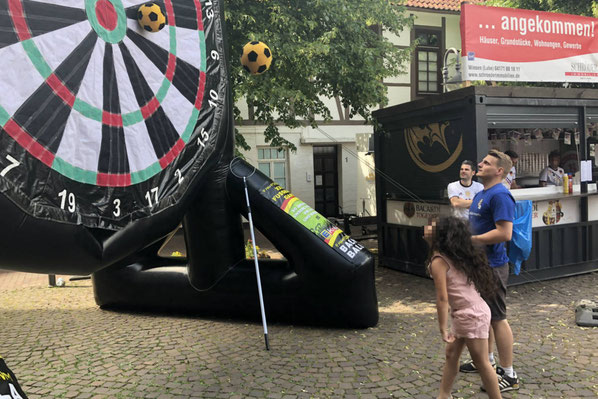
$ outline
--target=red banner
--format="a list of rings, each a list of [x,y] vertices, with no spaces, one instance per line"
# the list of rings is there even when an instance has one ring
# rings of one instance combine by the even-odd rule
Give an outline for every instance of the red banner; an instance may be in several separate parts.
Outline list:
[[[462,4],[461,13],[462,58],[465,65],[463,72],[465,80],[594,82],[598,82],[598,40],[596,40],[598,20],[594,18],[547,12]]]

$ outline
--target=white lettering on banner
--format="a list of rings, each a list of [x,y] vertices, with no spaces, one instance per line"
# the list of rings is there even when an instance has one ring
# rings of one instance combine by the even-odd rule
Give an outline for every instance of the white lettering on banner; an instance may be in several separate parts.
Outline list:
[[[511,16],[501,16],[501,29],[507,31],[517,31],[520,35],[525,36],[529,32],[552,34],[559,34],[573,36],[594,37],[594,23],[577,23],[553,20],[542,19],[538,14],[534,18],[530,18]]]
[[[591,82],[598,83],[598,43],[595,39],[598,19],[591,17],[527,10],[464,4],[461,12],[462,38],[462,80],[523,81],[554,82]]]
[[[504,45],[526,46],[529,47],[531,46],[531,42],[529,40],[518,38],[520,39],[506,39],[502,37],[501,38],[501,44]]]
[[[563,47],[565,48],[569,48],[581,50],[582,49],[582,45],[578,43],[571,43],[563,42]]]
[[[559,42],[549,42],[541,40],[534,40],[534,46],[539,47],[546,47],[555,49],[557,48],[561,48],[561,43]]]
[[[489,44],[498,44],[498,39],[496,38],[489,38],[485,36],[480,36],[480,43]]]

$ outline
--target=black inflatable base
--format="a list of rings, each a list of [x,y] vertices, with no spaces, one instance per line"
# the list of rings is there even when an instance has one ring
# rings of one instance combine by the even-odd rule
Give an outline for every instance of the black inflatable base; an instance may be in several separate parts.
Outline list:
[[[110,268],[92,274],[95,301],[101,308],[190,314],[207,317],[242,318],[256,321],[261,320],[254,260],[244,260],[238,264],[209,291],[197,291],[189,282],[186,265],[174,262],[165,267],[163,261],[148,263],[137,263],[121,268]],[[349,328],[364,328],[374,326],[378,323],[377,302],[368,296],[375,295],[375,288],[365,289],[362,275],[354,274],[353,280],[310,282],[309,286],[303,282],[285,260],[261,260],[259,264],[266,312],[268,322],[275,322]]]

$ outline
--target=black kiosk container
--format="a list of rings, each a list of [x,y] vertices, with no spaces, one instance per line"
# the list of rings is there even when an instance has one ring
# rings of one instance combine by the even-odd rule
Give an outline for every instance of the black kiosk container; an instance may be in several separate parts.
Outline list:
[[[517,180],[522,189],[512,190],[515,200],[533,200],[532,230],[533,240],[531,256],[522,264],[520,275],[510,275],[510,284],[541,280],[598,270],[598,194],[596,190],[596,151],[598,147],[598,90],[582,89],[472,86],[455,91],[378,110],[373,114],[379,124],[375,132],[376,185],[380,264],[401,271],[424,276],[427,247],[422,238],[423,228],[428,218],[451,211],[446,192],[447,184],[459,179],[459,169],[463,160],[472,160],[477,164],[491,148],[515,150],[519,155]],[[556,149],[561,155],[561,166],[573,176],[573,193],[565,194],[562,186],[538,187],[538,174],[548,163],[548,154]],[[592,182],[581,182],[580,160],[592,160]]]

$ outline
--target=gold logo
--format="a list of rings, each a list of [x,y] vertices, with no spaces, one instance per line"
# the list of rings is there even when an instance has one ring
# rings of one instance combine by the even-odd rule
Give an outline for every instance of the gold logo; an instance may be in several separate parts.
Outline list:
[[[452,154],[447,143],[445,131],[450,124],[447,120],[446,122],[438,122],[429,124],[422,127],[411,127],[405,129],[405,138],[408,151],[413,161],[422,169],[431,173],[437,173],[446,169],[457,160],[463,149],[463,138],[461,134],[457,145]],[[426,147],[431,150],[433,143],[439,143],[449,156],[449,157],[439,164],[429,164],[422,159],[424,152],[420,147]]]
[[[482,209],[481,208],[483,202],[483,198],[481,198],[477,205],[478,209]]]

